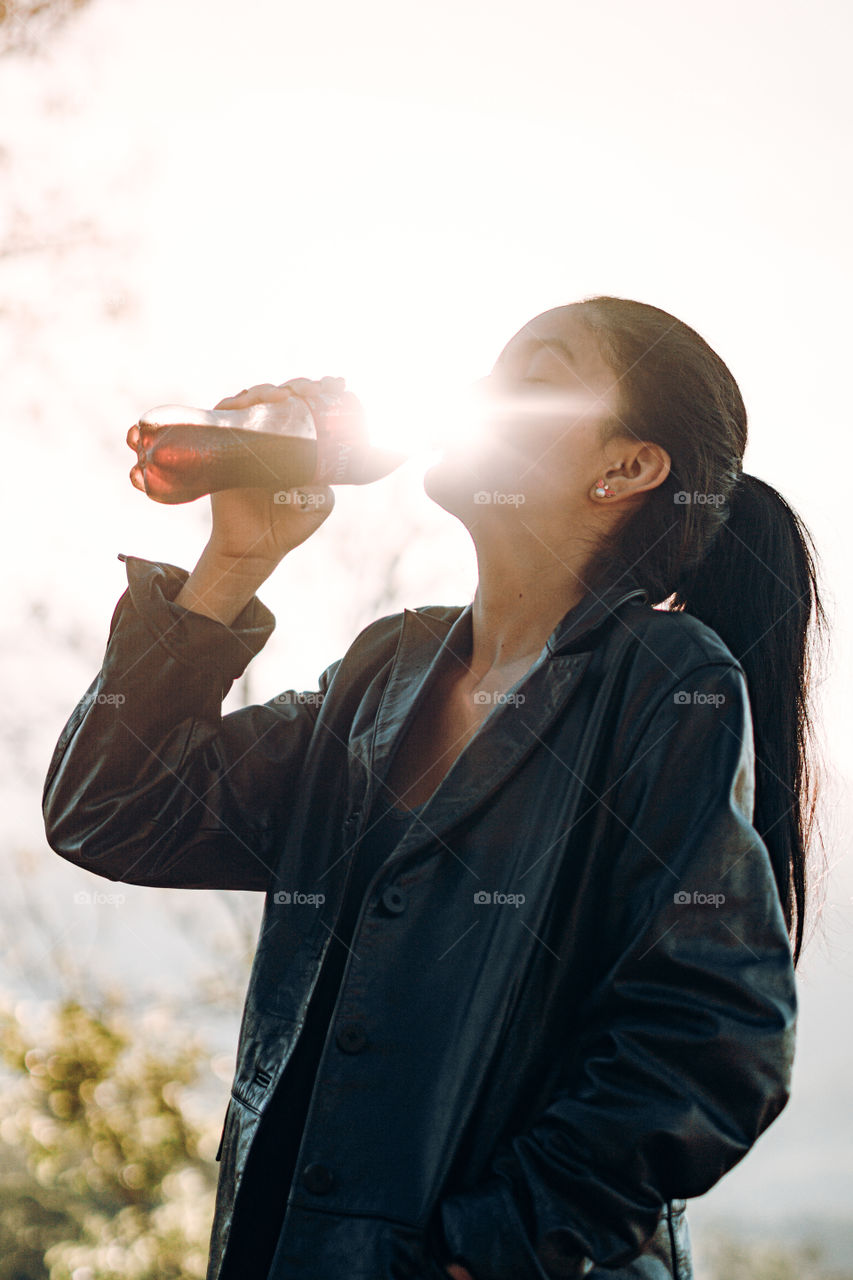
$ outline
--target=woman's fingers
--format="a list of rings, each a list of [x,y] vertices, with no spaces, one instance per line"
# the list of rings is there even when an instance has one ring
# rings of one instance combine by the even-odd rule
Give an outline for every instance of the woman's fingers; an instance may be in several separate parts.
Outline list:
[[[246,403],[250,404],[272,400],[279,400],[286,399],[292,393],[274,384],[265,383],[255,385],[242,394],[242,398]]]
[[[215,409],[234,409],[247,407],[259,403],[283,401],[293,395],[307,397],[320,394],[339,396],[344,393],[345,379],[340,377],[325,376],[318,380],[299,377],[280,384],[263,383],[246,388],[236,395],[224,398],[215,405]]]
[[[234,396],[224,398],[213,408],[218,409],[231,409],[247,407],[259,403],[285,400],[291,393],[271,383],[258,384],[246,389]]]
[[[297,377],[279,385],[283,388],[288,388],[298,395],[313,394],[328,394],[336,396],[342,394],[345,386],[345,378],[325,376],[318,380]]]

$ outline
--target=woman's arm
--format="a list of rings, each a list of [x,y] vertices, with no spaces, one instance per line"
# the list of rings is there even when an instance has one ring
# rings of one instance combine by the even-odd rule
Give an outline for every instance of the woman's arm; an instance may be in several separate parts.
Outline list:
[[[439,1202],[438,1216],[448,1253],[478,1280],[515,1280],[526,1275],[584,1276],[595,1266],[617,1268],[639,1255],[653,1234],[665,1201],[702,1195],[743,1157],[789,1101],[797,1005],[790,947],[768,851],[752,826],[754,768],[751,719],[742,669],[717,662],[695,668],[661,696],[629,760],[618,763],[617,782],[600,801],[612,816],[612,838],[601,855],[609,886],[602,923],[603,959],[593,988],[565,1033],[570,1049],[553,1101],[532,1126],[499,1145],[483,1183]]]
[[[267,703],[221,715],[221,703],[232,684],[271,635],[276,620],[260,601],[253,597],[229,625],[176,604],[175,596],[186,589],[187,572],[174,566],[127,557],[128,588],[115,608],[102,668],[70,717],[53,752],[42,795],[46,838],[54,851],[77,865],[109,879],[151,886],[265,890],[273,874],[275,856],[296,798],[298,777],[328,683],[338,664],[333,664],[321,674],[319,690],[300,695],[289,689]],[[239,601],[235,596],[227,606],[221,586],[216,599],[230,611]],[[234,585],[237,597],[249,587]]]

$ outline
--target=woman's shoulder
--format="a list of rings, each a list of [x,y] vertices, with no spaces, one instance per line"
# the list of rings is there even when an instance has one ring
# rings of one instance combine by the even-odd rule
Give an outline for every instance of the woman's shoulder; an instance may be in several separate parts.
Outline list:
[[[620,611],[620,618],[636,639],[637,647],[658,661],[664,662],[672,670],[683,671],[707,664],[726,664],[742,670],[740,662],[715,630],[697,617],[681,610],[671,610],[664,606],[653,606],[645,603],[629,610]]]

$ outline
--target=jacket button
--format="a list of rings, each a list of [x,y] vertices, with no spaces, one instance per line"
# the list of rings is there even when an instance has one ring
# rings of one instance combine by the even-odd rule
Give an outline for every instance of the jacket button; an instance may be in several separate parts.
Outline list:
[[[336,1042],[341,1050],[350,1053],[357,1053],[362,1051],[368,1043],[368,1038],[363,1026],[358,1023],[353,1022],[342,1025],[338,1030],[336,1036]]]
[[[400,914],[405,910],[406,902],[406,895],[398,886],[389,886],[382,892],[381,901],[384,907],[392,914]]]
[[[302,1174],[303,1183],[307,1190],[315,1194],[326,1194],[334,1184],[334,1175],[328,1167],[319,1163],[312,1163],[305,1167]]]

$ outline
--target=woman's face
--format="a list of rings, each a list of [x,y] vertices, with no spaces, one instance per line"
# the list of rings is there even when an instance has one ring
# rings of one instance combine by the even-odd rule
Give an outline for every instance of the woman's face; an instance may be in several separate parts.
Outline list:
[[[441,460],[424,474],[424,487],[429,496],[459,516],[468,506],[516,508],[534,501],[540,508],[552,506],[565,515],[567,499],[584,496],[597,480],[602,461],[599,429],[619,412],[617,377],[601,356],[595,337],[582,322],[576,306],[564,306],[541,313],[516,333],[501,352],[490,375],[478,384],[482,407],[476,435],[446,448]]]

